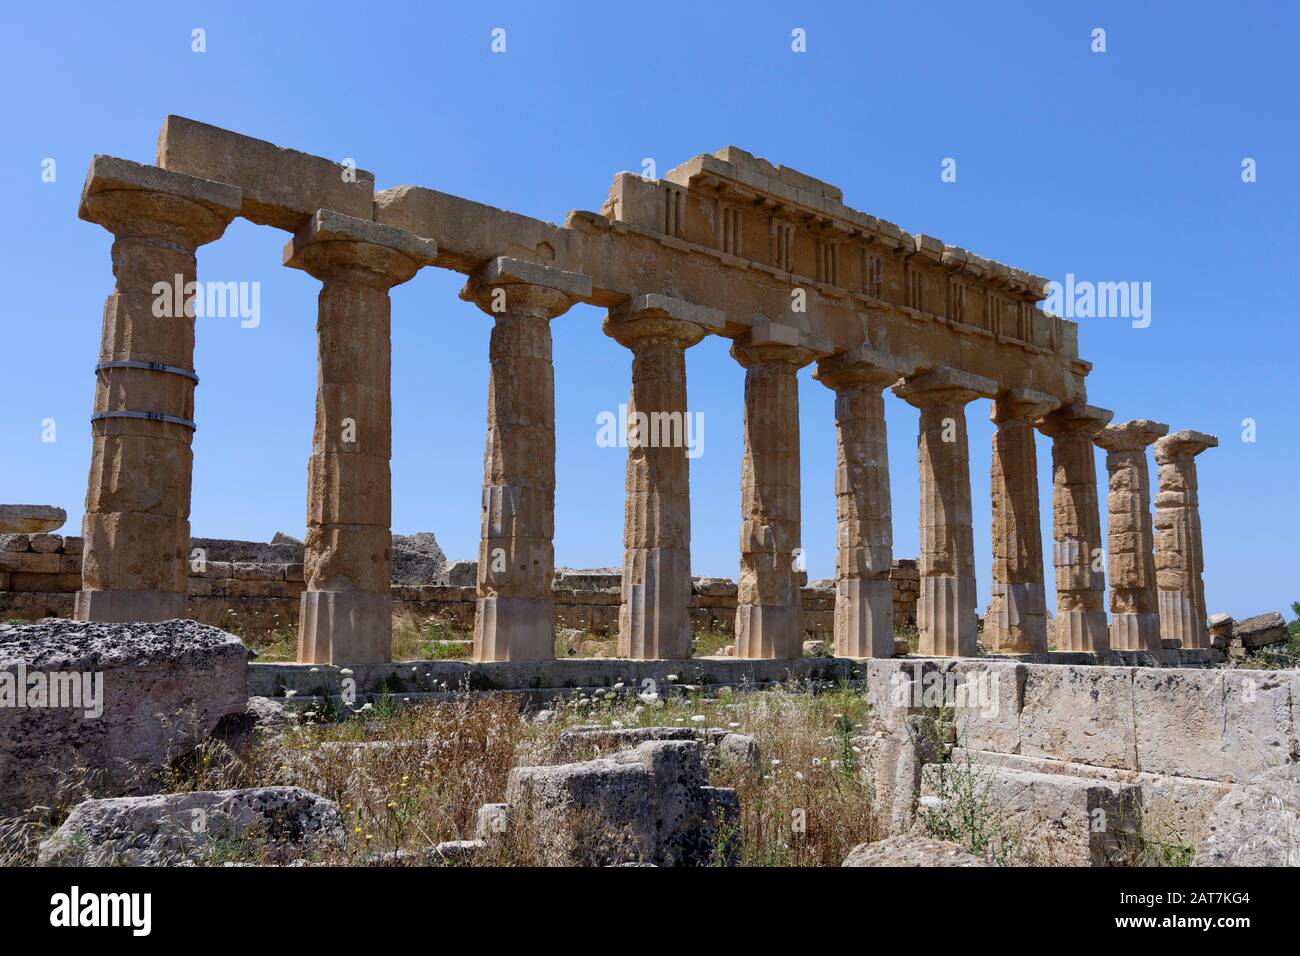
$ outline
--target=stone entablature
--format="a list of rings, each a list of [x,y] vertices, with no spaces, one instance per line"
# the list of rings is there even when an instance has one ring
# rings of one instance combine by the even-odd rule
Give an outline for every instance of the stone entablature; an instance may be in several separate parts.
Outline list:
[[[841,189],[789,168],[777,166],[731,145],[674,167],[658,182],[628,173],[617,176],[601,215],[679,240],[688,247],[716,250],[734,266],[764,271],[797,285],[810,284],[830,296],[850,296],[868,306],[901,309],[904,314],[942,320],[1032,351],[1043,350],[1077,358],[1077,335],[1073,324],[1042,312],[1035,305],[1043,297],[1046,280],[942,242],[933,236],[909,233],[895,224],[844,205]]]

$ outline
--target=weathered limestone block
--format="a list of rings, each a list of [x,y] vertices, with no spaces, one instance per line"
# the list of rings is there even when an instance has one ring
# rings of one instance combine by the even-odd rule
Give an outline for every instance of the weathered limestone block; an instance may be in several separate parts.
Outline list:
[[[1020,752],[1027,755],[1077,761],[1105,767],[1137,769],[1133,684],[1133,668],[1086,665],[1030,665],[1025,665],[1026,672],[1020,721]]]
[[[1052,439],[1054,561],[1057,592],[1054,641],[1057,650],[1098,652],[1110,649],[1105,609],[1105,578],[1101,560],[1103,552],[1093,441],[1114,415],[1111,411],[1088,405],[1074,405],[1060,408],[1046,416],[1038,427]]]
[[[689,614],[691,596],[688,431],[691,424],[687,403],[685,350],[723,325],[723,313],[665,295],[641,295],[609,313],[604,323],[604,332],[633,351],[632,388],[628,408],[629,427],[624,540],[625,548],[619,630],[619,656],[637,659],[690,658],[692,643]]]
[[[1145,448],[1169,432],[1168,425],[1147,420],[1133,420],[1106,426],[1093,441],[1107,452],[1106,465],[1109,476],[1108,513],[1108,567],[1111,583],[1110,609],[1112,614],[1110,633],[1112,647],[1118,650],[1161,650],[1149,474]]]
[[[892,657],[894,652],[894,588],[889,579],[892,567],[892,521],[886,428],[882,389],[915,370],[892,356],[865,347],[820,360],[813,376],[836,391],[837,465],[836,473],[837,533],[836,594],[834,632],[836,655],[855,658]]]
[[[1138,770],[1217,780],[1245,780],[1257,772],[1292,760],[1296,742],[1291,706],[1290,673],[1259,670],[1202,670],[1137,668],[1133,677],[1133,705],[1136,722],[1136,747]]]
[[[869,736],[860,773],[871,794],[872,810],[878,826],[886,833],[893,835],[907,832],[915,821],[917,800],[920,794],[923,767],[940,761],[944,755],[946,741],[935,717],[926,715],[904,716],[895,730],[884,730],[882,725]]]
[[[232,184],[241,188],[240,215],[256,223],[296,232],[319,210],[324,209],[365,220],[373,219],[374,173],[290,149],[176,115],[166,116],[157,141],[156,162],[160,167],[203,179]]]
[[[1244,619],[1232,625],[1231,634],[1234,639],[1240,641],[1246,650],[1251,651],[1287,641],[1286,620],[1281,613],[1274,611]]]
[[[284,264],[307,272],[323,282],[317,307],[318,385],[312,452],[308,466],[307,534],[303,558],[306,587],[301,596],[298,661],[344,665],[389,660],[391,652],[391,509],[390,290],[436,259],[435,244],[395,228],[320,209],[284,248]]]
[[[894,386],[894,393],[920,410],[918,453],[921,489],[920,515],[922,552],[919,560],[921,579],[918,619],[921,654],[944,656],[974,656],[976,652],[976,594],[971,516],[969,461],[965,406],[978,397],[995,397],[998,385],[992,380],[942,366]]]
[[[1172,847],[1196,847],[1203,838],[1211,811],[1231,786],[1221,782],[1172,775],[1093,766],[1083,763],[1013,754],[955,748],[951,757],[952,763],[969,763],[1037,773],[1058,774],[1088,779],[1134,784],[1141,789],[1143,834],[1148,840]]]
[[[471,276],[460,295],[495,319],[491,336],[487,442],[483,496],[483,531],[478,559],[478,595],[475,625],[475,656],[477,660],[540,660],[553,658],[554,602],[552,584],[554,566],[555,410],[550,321],[591,294],[590,278],[519,259],[496,258]]]
[[[1045,653],[1048,648],[1034,423],[1060,404],[1056,398],[1028,389],[1015,387],[996,398],[990,419],[998,426],[994,434],[991,473],[993,555],[991,601],[984,627],[984,644],[991,650],[1006,653]]]
[[[84,584],[77,598],[76,615],[80,620],[149,621],[180,617],[184,609],[192,460],[194,312],[192,299],[197,247],[218,239],[239,209],[242,194],[238,188],[106,156],[93,158],[79,206],[80,218],[100,224],[114,234],[112,258],[116,286],[105,302],[92,427],[93,441],[83,531],[85,541]]]
[[[1190,430],[1181,430],[1159,439],[1154,446],[1155,459],[1159,466],[1155,518],[1155,561],[1162,638],[1180,640],[1183,648],[1209,647],[1203,577],[1204,561],[1195,456],[1219,444],[1217,437]]]
[[[648,741],[669,740],[687,740],[701,742],[707,762],[735,764],[750,769],[757,769],[759,764],[758,744],[752,736],[731,732],[720,728],[668,727],[607,728],[598,726],[574,727],[562,732],[551,753],[549,762],[555,764],[569,763],[632,749]]]
[[[869,659],[866,663],[866,695],[870,711],[870,722],[873,731],[899,732],[908,716],[936,716],[941,708],[948,706],[952,703],[951,688],[955,687],[958,679],[948,676],[951,662],[923,658],[895,659]]]
[[[1254,867],[1300,866],[1300,764],[1290,763],[1260,773],[1234,787],[1215,807],[1209,819],[1205,838],[1200,842],[1193,862],[1194,866],[1231,866]]]
[[[956,741],[959,746],[1005,753],[1019,753],[1021,733],[1020,724],[1022,699],[1027,675],[1026,665],[1012,661],[962,661],[954,662],[951,669],[954,679],[949,685],[952,702]]]
[[[65,509],[45,505],[0,505],[0,533],[40,533],[57,531],[66,521],[67,517]]]
[[[945,800],[954,786],[943,778],[954,773],[977,774],[976,791],[984,793],[992,813],[999,822],[999,838],[1009,842],[1013,860],[1044,865],[1069,866],[1097,866],[1132,865],[1140,853],[1142,800],[1140,788],[1132,784],[1085,779],[1059,774],[1044,774],[983,765],[938,764],[925,767],[921,796]],[[945,813],[942,804],[934,813]]]
[[[854,848],[842,863],[844,867],[988,867],[987,863],[958,844],[909,834],[891,837],[877,842],[860,844]]]
[[[38,850],[38,866],[163,866],[207,862],[233,844],[254,861],[282,863],[341,845],[344,837],[343,815],[337,804],[297,787],[273,786],[241,790],[203,791],[150,796],[88,800],[78,805]]]
[[[603,865],[639,863],[661,866],[699,866],[731,858],[733,847],[720,842],[738,817],[739,807],[735,790],[709,787],[701,745],[694,740],[647,741],[631,751],[582,763],[515,768],[510,772],[506,795],[512,822],[535,823],[546,865]]]
[[[798,370],[829,350],[827,343],[797,329],[758,322],[747,334],[733,343],[730,354],[745,368],[745,451],[742,467],[742,516],[736,624],[736,657],[784,659],[800,657],[803,632],[800,592],[802,573],[800,546],[801,522],[798,396]]]
[[[95,794],[133,793],[148,787],[150,773],[192,750],[227,714],[244,712],[247,701],[247,652],[241,641],[228,633],[189,620],[141,624],[84,622],[51,618],[31,624],[0,626],[0,814],[42,806],[52,808],[86,788]]]

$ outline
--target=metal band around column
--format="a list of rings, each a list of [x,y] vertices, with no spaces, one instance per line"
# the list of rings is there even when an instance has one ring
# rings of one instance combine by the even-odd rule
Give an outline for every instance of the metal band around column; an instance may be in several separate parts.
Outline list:
[[[105,419],[133,419],[155,421],[178,425],[196,431],[196,423],[191,420],[156,412],[148,411],[116,410],[93,413],[91,417],[92,422]]]
[[[120,368],[141,369],[178,375],[190,379],[197,385],[199,379],[195,372],[191,370],[156,362],[152,362],[132,360],[118,360],[120,361],[100,362],[95,369],[97,374],[101,371],[109,369]]]

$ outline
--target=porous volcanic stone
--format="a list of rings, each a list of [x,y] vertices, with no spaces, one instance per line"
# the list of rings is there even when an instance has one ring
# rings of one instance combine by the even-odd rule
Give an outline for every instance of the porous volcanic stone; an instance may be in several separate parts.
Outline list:
[[[118,795],[149,790],[152,772],[192,750],[226,714],[244,712],[247,702],[247,650],[237,637],[213,627],[185,620],[144,623],[81,622],[49,618],[29,624],[0,625],[0,688],[24,690],[22,706],[0,706],[0,811],[22,811],[59,802],[68,792]],[[63,683],[62,706],[41,706],[30,688]],[[80,706],[65,706],[71,699]]]
[[[151,796],[90,800],[78,805],[54,834],[42,844],[37,855],[39,866],[172,865],[186,861],[205,862],[215,853],[214,841],[259,860],[286,862],[343,840],[343,816],[336,803],[297,787],[268,787],[243,790],[205,791]]]

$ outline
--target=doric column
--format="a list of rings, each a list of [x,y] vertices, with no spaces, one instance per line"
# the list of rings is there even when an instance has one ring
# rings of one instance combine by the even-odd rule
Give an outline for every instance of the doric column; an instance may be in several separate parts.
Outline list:
[[[1042,545],[1034,423],[1061,403],[1055,397],[1025,388],[1014,388],[997,396],[990,416],[996,427],[992,443],[991,478],[993,557],[991,599],[982,637],[988,650],[1006,653],[1045,653],[1048,647]]]
[[[1093,406],[1071,405],[1052,412],[1038,426],[1052,440],[1054,561],[1057,593],[1054,638],[1057,650],[1100,652],[1109,648],[1104,600],[1105,578],[1100,561],[1102,542],[1093,440],[1112,418],[1113,412]]]
[[[836,587],[834,638],[836,656],[858,658],[893,657],[895,644],[892,581],[892,522],[887,437],[882,390],[915,370],[895,357],[864,346],[851,352],[834,355],[819,361],[813,376],[836,392],[837,466],[835,480],[837,522]]]
[[[389,661],[391,654],[391,509],[390,288],[411,279],[421,266],[434,263],[437,244],[389,226],[321,209],[285,247],[284,265],[304,270],[321,281],[317,318],[318,380],[313,445],[308,467],[307,532],[304,551],[304,588],[300,608],[298,662],[342,665]]]
[[[918,605],[918,625],[921,654],[939,656],[974,656],[977,652],[976,609],[977,597],[974,573],[969,460],[965,405],[979,397],[993,398],[998,389],[994,380],[942,366],[909,379],[893,388],[895,394],[920,410],[918,457],[921,491],[920,514],[921,538],[920,572],[921,590]]]
[[[460,294],[495,320],[491,336],[486,449],[475,627],[475,660],[550,660],[554,655],[553,547],[555,470],[555,420],[551,320],[592,294],[589,278],[525,260],[497,257],[472,275]]]
[[[1110,608],[1111,614],[1110,637],[1112,649],[1159,651],[1161,646],[1153,540],[1150,486],[1146,448],[1168,432],[1168,425],[1147,420],[1134,420],[1106,426],[1096,437],[1095,443],[1107,451],[1106,466],[1109,477],[1107,545],[1109,574],[1111,585]]]
[[[802,656],[802,569],[798,567],[801,510],[798,402],[798,370],[829,350],[827,345],[794,328],[761,322],[732,344],[731,354],[745,369],[745,450],[742,468],[742,517],[735,656],[743,658],[790,659]]]
[[[105,301],[92,423],[92,452],[83,525],[82,589],[76,595],[75,616],[80,621],[154,621],[184,617],[188,572],[193,420],[196,248],[220,237],[241,206],[242,192],[237,188],[115,158],[95,156],[81,198],[79,217],[106,227],[114,236],[112,259],[115,288]]]
[[[1205,648],[1209,646],[1203,579],[1204,561],[1195,457],[1208,448],[1217,447],[1218,439],[1214,436],[1191,430],[1180,430],[1156,441],[1153,449],[1158,466],[1158,491],[1155,503],[1155,562],[1161,635],[1164,639],[1179,639],[1183,648]]]
[[[687,401],[685,350],[723,325],[723,313],[663,295],[642,295],[611,311],[603,323],[604,332],[633,351],[631,396],[628,405],[627,466],[622,593],[619,622],[619,657],[638,659],[688,659],[692,655],[690,548],[689,452],[690,422]]]

